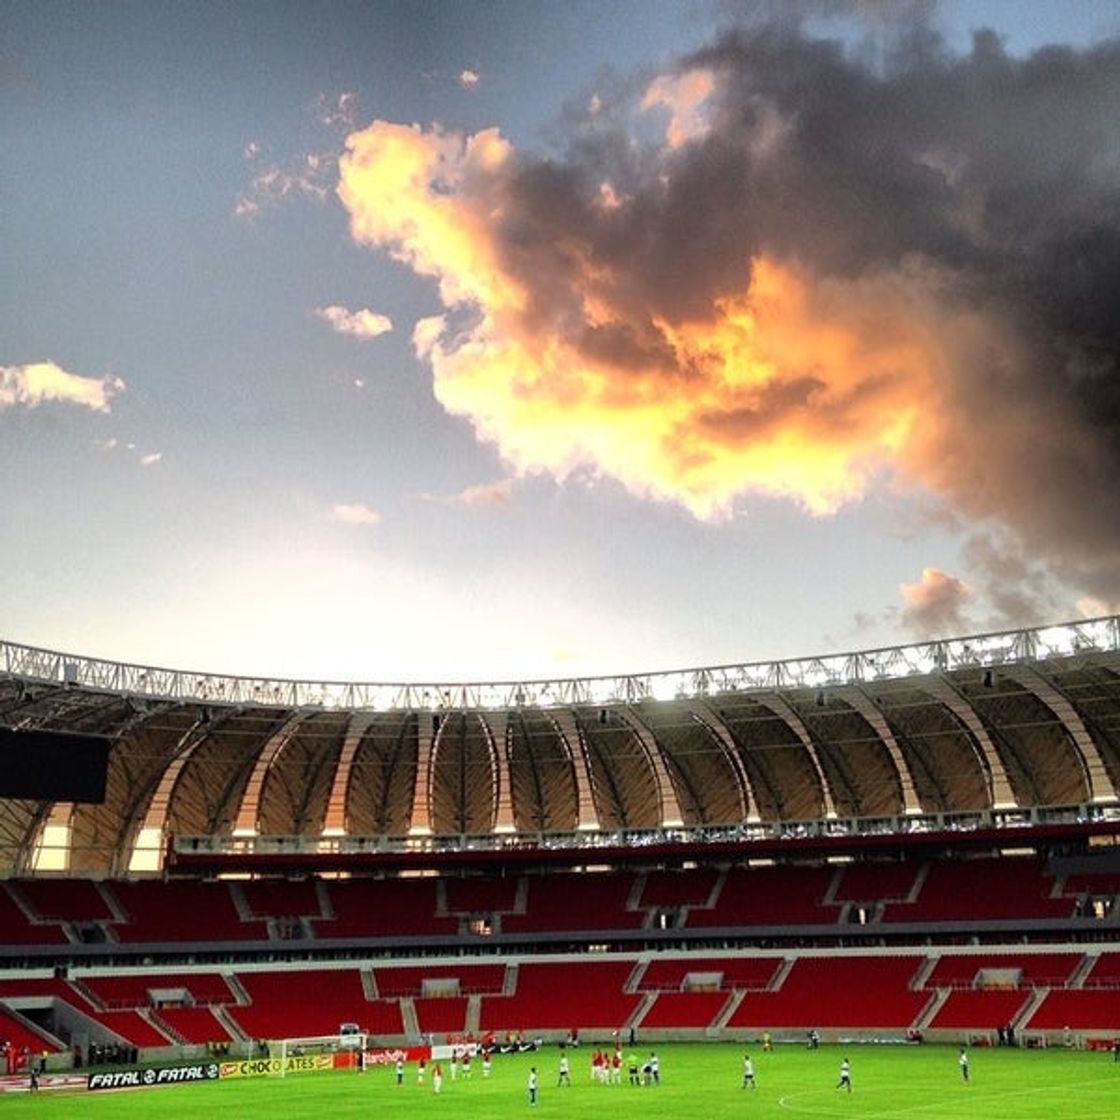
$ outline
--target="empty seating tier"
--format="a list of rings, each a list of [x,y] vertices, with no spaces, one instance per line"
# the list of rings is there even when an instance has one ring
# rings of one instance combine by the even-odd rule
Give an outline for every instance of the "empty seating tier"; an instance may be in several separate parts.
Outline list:
[[[209,1007],[184,1007],[182,1008],[165,1008],[153,1013],[153,1020],[160,1026],[166,1026],[167,1031],[188,1044],[202,1044],[227,1041],[231,1039],[231,1034]]]
[[[236,977],[252,1001],[249,1006],[230,1007],[227,1012],[247,1037],[261,1039],[332,1034],[345,1022],[356,1022],[362,1029],[378,1034],[400,1035],[404,1029],[399,1005],[395,1002],[367,999],[360,972],[355,968],[240,972]]]
[[[167,993],[183,993],[186,1003],[199,1005],[235,1003],[236,999],[224,977],[217,973],[160,973],[135,975],[85,975],[81,981],[87,990],[106,1008],[135,1008],[177,1001],[178,997]]]
[[[932,997],[930,993],[910,990],[910,986],[922,957],[894,957],[800,958],[795,963],[776,991],[748,992],[729,1020],[728,1026],[759,1029],[805,1027],[870,1029],[904,1029],[914,1022]]]
[[[44,920],[56,920],[76,922],[90,922],[110,920],[114,915],[95,884],[88,880],[36,879],[19,881],[13,884],[37,916]]]
[[[871,862],[854,864],[845,867],[833,897],[836,903],[850,902],[867,903],[907,899],[914,887],[919,864],[910,863],[883,863]]]
[[[685,871],[657,871],[648,873],[643,887],[640,904],[644,908],[674,908],[687,906],[694,907],[707,906],[712,891],[718,879],[717,871],[704,869]]]
[[[114,927],[119,941],[132,943],[264,940],[268,934],[264,920],[242,921],[226,883],[138,881],[112,884],[112,891],[128,918]]]
[[[454,994],[468,995],[484,993],[501,994],[505,980],[506,968],[504,964],[483,965],[433,964],[416,966],[378,967],[373,969],[373,975],[379,997],[385,998],[418,997],[425,995],[425,981],[429,989],[440,986],[440,982],[454,981]]]
[[[650,1029],[703,1029],[711,1025],[730,999],[729,992],[660,992],[642,1018],[639,1026]]]
[[[509,912],[515,909],[519,879],[515,878],[488,879],[484,878],[451,878],[445,882],[446,909],[450,913],[460,914]]]
[[[486,1031],[553,1029],[621,1029],[639,1005],[641,997],[622,991],[633,969],[633,961],[627,961],[523,963],[519,966],[515,994],[508,996],[483,996],[481,1002],[481,1028]]]
[[[1106,1030],[1113,1033],[1120,1033],[1120,990],[1084,990],[1049,991],[1031,1017],[1025,1027],[1031,1030],[1063,1030],[1067,1027],[1077,1030]]]
[[[943,954],[925,982],[925,987],[1003,987],[1064,986],[1084,957],[1079,953],[1048,954],[986,953],[970,955]],[[1016,974],[1009,980],[1004,974]]]
[[[756,869],[733,869],[728,872],[713,909],[695,908],[689,910],[687,926],[722,927],[825,924],[836,922],[837,912],[824,908],[822,901],[836,873],[833,867],[769,867]]]
[[[1072,913],[1073,899],[1049,897],[1055,883],[1038,859],[1001,858],[935,862],[929,865],[928,873],[914,902],[892,902],[885,907],[884,920],[895,922],[922,922],[1041,919],[1069,917]]]
[[[637,988],[644,991],[681,990],[690,976],[705,976],[720,975],[719,988],[724,989],[764,990],[768,987],[782,961],[774,957],[691,957],[671,959],[653,959],[642,974]]]
[[[626,909],[635,878],[629,874],[565,874],[553,876],[529,878],[527,909],[525,915],[511,914],[502,917],[503,933],[579,931],[638,928],[646,917],[643,911]]]
[[[238,884],[249,911],[253,916],[263,918],[322,917],[320,904],[315,882],[309,879],[295,881],[273,880],[253,880]]]
[[[991,1031],[1015,1022],[1030,997],[1028,992],[1013,990],[957,990],[950,993],[929,1024],[930,1028]]]
[[[4,886],[0,885],[0,943],[9,944],[58,944],[67,942],[68,938],[61,925],[56,922],[40,924],[31,922]]]
[[[354,879],[328,883],[327,888],[334,917],[314,919],[316,938],[375,938],[413,936],[454,935],[458,930],[458,921],[455,917],[438,916],[435,880],[370,880]]]

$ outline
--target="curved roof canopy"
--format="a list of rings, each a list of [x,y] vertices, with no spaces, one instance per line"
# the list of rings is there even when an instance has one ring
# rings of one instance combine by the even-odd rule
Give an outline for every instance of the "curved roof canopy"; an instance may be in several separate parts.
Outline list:
[[[1120,792],[1120,619],[1114,618],[829,656],[668,672],[565,680],[460,684],[372,684],[270,680],[141,667],[0,643],[0,727],[105,735],[111,738],[105,801],[101,805],[0,798],[0,874],[55,870],[98,875],[158,870],[170,835],[236,843],[269,837],[327,844],[358,837],[413,843],[448,836],[510,837],[637,830],[749,827],[765,823],[905,818],[1057,806],[1114,806]]]

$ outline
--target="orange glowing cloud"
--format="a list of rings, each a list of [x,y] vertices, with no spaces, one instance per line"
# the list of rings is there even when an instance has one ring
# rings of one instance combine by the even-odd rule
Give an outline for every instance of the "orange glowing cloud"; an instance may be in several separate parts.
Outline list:
[[[635,494],[680,503],[701,519],[727,515],[738,495],[753,492],[792,499],[813,513],[828,513],[863,494],[874,475],[890,467],[922,472],[916,428],[938,409],[939,372],[949,355],[942,340],[985,328],[937,300],[937,276],[917,265],[846,279],[823,278],[799,263],[764,253],[742,262],[742,290],[718,297],[706,317],[680,320],[622,305],[611,270],[599,268],[578,243],[558,247],[556,301],[566,312],[552,314],[511,263],[506,222],[514,153],[495,130],[468,138],[378,121],[349,137],[339,188],[355,236],[436,279],[448,314],[422,320],[413,331],[414,347],[433,369],[435,394],[447,411],[464,416],[520,473],[547,472],[562,478],[583,467],[619,480]],[[596,185],[590,205],[602,212]]]
[[[692,69],[678,75],[660,75],[649,84],[640,106],[645,111],[659,105],[670,110],[670,119],[666,132],[668,146],[675,148],[704,135],[709,127],[703,110],[715,87],[715,76],[707,69]]]
[[[904,620],[907,626],[920,637],[929,637],[958,632],[968,627],[963,610],[972,596],[972,589],[961,579],[934,567],[925,567],[922,572],[920,580],[914,583],[901,585],[900,589],[904,604]]]

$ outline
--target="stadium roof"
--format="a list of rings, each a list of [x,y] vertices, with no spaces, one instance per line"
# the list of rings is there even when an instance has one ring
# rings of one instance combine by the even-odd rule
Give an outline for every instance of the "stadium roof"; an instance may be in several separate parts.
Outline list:
[[[534,837],[760,827],[781,822],[943,819],[1011,810],[1117,806],[1120,787],[1120,618],[1110,618],[820,657],[600,678],[464,684],[370,684],[260,679],[143,667],[0,643],[0,728],[103,735],[111,739],[104,801],[94,804],[15,797],[0,799],[0,874],[65,869],[72,873],[117,874],[160,868],[169,837],[198,837],[208,844],[260,844],[270,837],[311,846],[359,839],[407,845],[442,837]]]

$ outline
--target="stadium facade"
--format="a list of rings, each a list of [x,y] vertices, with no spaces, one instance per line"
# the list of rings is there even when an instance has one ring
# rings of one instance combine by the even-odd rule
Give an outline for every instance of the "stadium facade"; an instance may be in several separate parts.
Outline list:
[[[136,1072],[144,1061],[236,1077],[286,1060],[285,1036],[329,1036],[311,1065],[350,1056],[338,1028],[357,1025],[367,1043],[399,1048],[508,1037],[689,1038],[802,1038],[809,1027],[829,1038],[1057,1041],[1109,1046],[1120,1031],[1120,625],[1116,617],[833,656],[618,677],[469,684],[367,684],[242,678],[128,665],[0,642],[0,1031],[12,1076],[0,1086],[22,1088],[32,1055],[44,1053],[66,1087],[78,1061]]]

